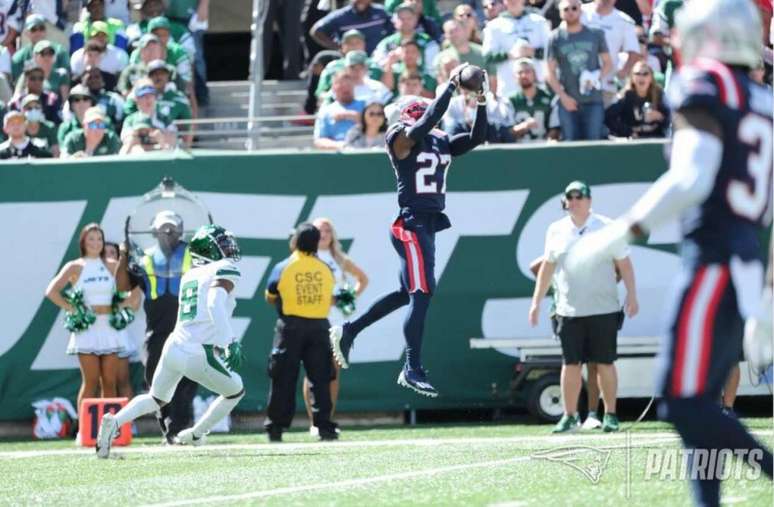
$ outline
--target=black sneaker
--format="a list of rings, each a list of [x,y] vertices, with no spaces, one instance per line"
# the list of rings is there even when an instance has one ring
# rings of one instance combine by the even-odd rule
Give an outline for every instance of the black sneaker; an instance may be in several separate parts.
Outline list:
[[[332,423],[330,428],[323,431],[319,431],[319,441],[334,441],[339,439],[340,431],[338,427],[335,423]]]
[[[281,429],[273,428],[267,428],[267,433],[269,442],[275,443],[282,442],[282,431]]]
[[[334,326],[329,329],[329,337],[335,361],[338,363],[341,368],[346,369],[349,367],[349,355],[354,341],[354,337],[349,331],[349,323],[346,323],[342,326]]]
[[[417,369],[410,369],[406,364],[397,378],[397,383],[402,386],[413,390],[419,394],[433,398],[437,397],[438,393],[434,387],[428,381],[425,371],[421,368]]]

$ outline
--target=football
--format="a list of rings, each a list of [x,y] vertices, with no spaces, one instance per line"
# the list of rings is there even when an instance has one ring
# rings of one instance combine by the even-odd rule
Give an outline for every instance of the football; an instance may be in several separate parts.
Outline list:
[[[477,66],[470,65],[461,70],[460,76],[460,85],[465,89],[471,91],[477,91],[481,90],[484,78],[484,72]]]

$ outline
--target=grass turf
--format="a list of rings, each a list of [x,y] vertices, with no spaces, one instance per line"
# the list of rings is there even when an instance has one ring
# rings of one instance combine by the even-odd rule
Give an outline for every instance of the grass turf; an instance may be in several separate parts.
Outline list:
[[[649,452],[680,448],[678,438],[665,424],[645,422],[619,434],[584,433],[562,436],[549,436],[550,426],[494,424],[479,424],[345,429],[340,443],[317,443],[305,432],[287,432],[284,444],[266,444],[264,434],[213,435],[205,448],[161,447],[158,438],[139,438],[128,448],[113,448],[119,459],[97,460],[91,450],[77,450],[71,442],[0,442],[0,505],[48,504],[65,502],[80,504],[107,503],[121,505],[177,504],[324,505],[511,505],[685,505],[690,502],[687,482],[645,477]],[[772,505],[772,483],[763,476],[753,480],[743,475],[724,482],[723,500],[750,505]],[[744,420],[770,446],[772,438],[772,418]],[[547,452],[556,459],[559,449],[568,451],[572,465],[535,456]]]

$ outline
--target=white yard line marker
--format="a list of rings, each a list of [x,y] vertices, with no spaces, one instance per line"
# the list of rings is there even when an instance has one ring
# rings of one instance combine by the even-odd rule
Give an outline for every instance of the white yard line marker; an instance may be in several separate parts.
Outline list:
[[[490,468],[532,460],[531,456],[520,456],[518,457],[481,462],[455,465],[398,473],[389,474],[365,478],[346,480],[337,482],[285,487],[262,491],[233,495],[220,495],[179,500],[155,504],[148,504],[143,507],[173,507],[186,505],[209,504],[217,504],[283,495],[290,495],[305,492],[332,489],[340,489],[398,480],[404,480],[478,468]],[[671,436],[641,441],[641,445],[650,445],[673,440],[676,436]],[[621,445],[599,447],[608,450],[624,448],[627,444]]]

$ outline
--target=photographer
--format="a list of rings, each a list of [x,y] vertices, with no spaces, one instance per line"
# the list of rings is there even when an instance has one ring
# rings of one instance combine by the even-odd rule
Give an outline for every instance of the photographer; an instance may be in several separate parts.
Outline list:
[[[555,331],[561,342],[563,363],[561,374],[561,389],[565,413],[554,429],[554,433],[574,431],[580,426],[577,405],[582,383],[581,362],[595,363],[606,411],[602,425],[604,432],[618,431],[619,423],[616,414],[617,374],[614,363],[617,357],[616,346],[617,334],[622,318],[617,292],[616,267],[619,271],[627,291],[624,309],[630,317],[638,313],[634,274],[627,245],[623,244],[612,256],[597,259],[597,263],[583,272],[568,272],[563,263],[569,247],[581,236],[604,227],[611,219],[592,212],[590,188],[583,182],[573,181],[565,188],[562,203],[569,215],[549,225],[546,235],[544,259],[539,271],[529,314],[530,325],[537,326],[540,305],[552,281],[555,289],[556,313]]]
[[[172,145],[167,141],[167,136],[160,130],[152,126],[152,118],[140,112],[132,121],[131,125],[125,125],[122,133],[122,137],[125,141],[121,149],[120,154],[129,154],[144,153],[150,151],[166,150],[172,149]]]

